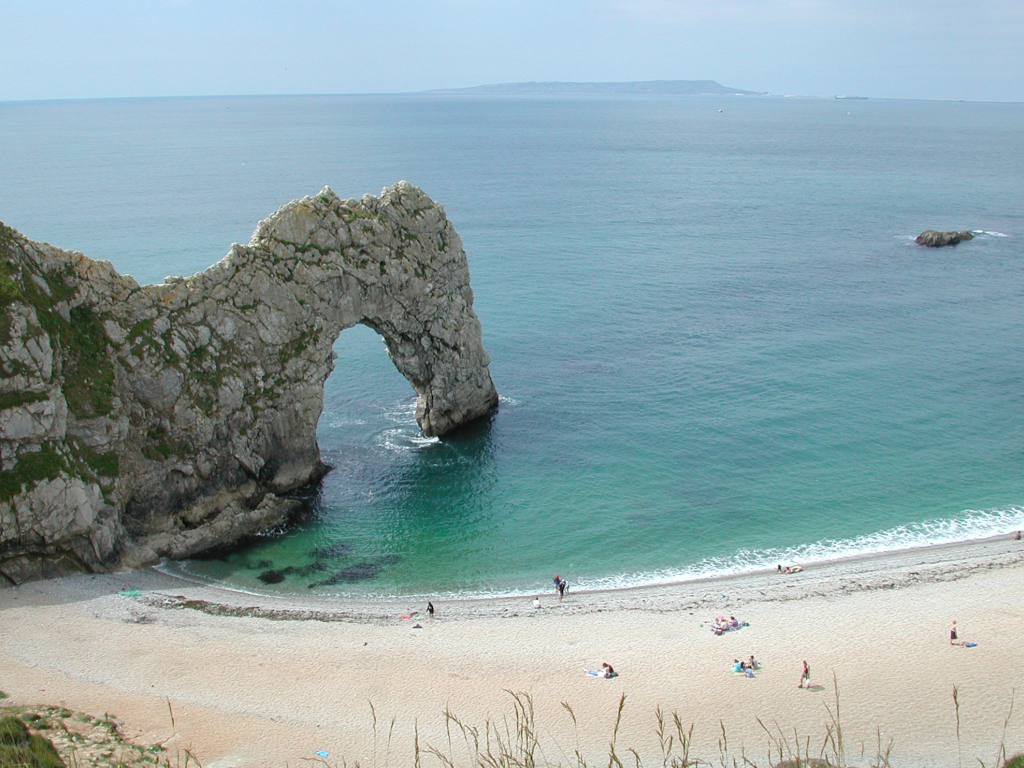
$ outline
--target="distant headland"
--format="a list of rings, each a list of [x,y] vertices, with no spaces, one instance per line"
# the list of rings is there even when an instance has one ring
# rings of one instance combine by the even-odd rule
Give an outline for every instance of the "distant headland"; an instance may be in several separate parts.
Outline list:
[[[650,81],[615,82],[525,82],[484,85],[465,88],[435,89],[419,92],[424,94],[437,95],[463,94],[468,95],[588,95],[611,94],[661,94],[684,95],[732,95],[757,96],[769,94],[724,86],[713,80],[654,80]]]

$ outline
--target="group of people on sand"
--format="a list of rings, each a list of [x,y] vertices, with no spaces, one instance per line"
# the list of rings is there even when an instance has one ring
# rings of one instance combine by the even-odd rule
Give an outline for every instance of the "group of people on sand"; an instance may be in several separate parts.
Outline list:
[[[560,602],[561,602],[568,587],[568,584],[566,580],[561,578],[557,573],[553,578],[554,583],[558,596]]]
[[[554,587],[558,596],[559,603],[561,603],[568,588],[568,582],[559,575],[557,573],[553,578]],[[533,602],[533,607],[538,609],[542,607],[541,605],[540,596],[535,596]]]
[[[780,563],[777,567],[777,573],[784,574],[792,574],[799,573],[803,570],[802,566],[798,565],[792,565],[782,566]]]
[[[727,620],[724,616],[719,616],[711,623],[711,631],[717,635],[721,635],[728,631],[737,630],[745,626],[749,626],[748,622],[739,622],[734,616],[730,616]]]
[[[733,673],[741,673],[748,677],[754,677],[754,670],[760,668],[759,664],[752,654],[747,660],[743,661],[736,659],[733,660]]]
[[[754,671],[760,669],[760,664],[752,654],[747,660],[743,661],[734,658],[733,662],[732,671],[738,674],[743,674],[750,679],[754,677]],[[811,689],[810,667],[807,661],[803,659],[798,688]]]

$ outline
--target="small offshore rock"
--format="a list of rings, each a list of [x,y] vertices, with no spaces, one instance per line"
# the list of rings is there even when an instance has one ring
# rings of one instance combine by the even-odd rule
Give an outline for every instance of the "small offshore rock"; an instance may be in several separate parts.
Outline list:
[[[957,232],[950,231],[944,232],[932,230],[926,230],[916,237],[915,243],[929,247],[940,247],[948,245],[954,245],[962,241],[972,240],[974,236],[971,232],[966,230]]]

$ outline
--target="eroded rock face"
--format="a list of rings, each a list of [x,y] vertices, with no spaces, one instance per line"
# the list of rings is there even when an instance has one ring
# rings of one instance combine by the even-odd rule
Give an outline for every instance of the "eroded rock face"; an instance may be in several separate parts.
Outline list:
[[[954,245],[962,241],[973,240],[973,235],[970,231],[950,232],[943,232],[932,230],[926,230],[919,235],[915,240],[916,243],[930,247],[939,247],[949,245]]]
[[[279,495],[323,476],[315,429],[323,406],[323,384],[333,368],[333,343],[341,331],[360,322],[382,334],[392,361],[417,392],[416,419],[426,435],[441,435],[497,407],[460,239],[439,205],[403,181],[375,197],[341,200],[329,189],[286,205],[259,224],[248,246],[233,245],[225,259],[191,278],[170,277],[161,285],[141,286],[106,263],[28,240],[6,226],[0,233],[0,579],[16,582],[70,572],[149,563],[161,557],[186,557],[281,523],[295,505]]]

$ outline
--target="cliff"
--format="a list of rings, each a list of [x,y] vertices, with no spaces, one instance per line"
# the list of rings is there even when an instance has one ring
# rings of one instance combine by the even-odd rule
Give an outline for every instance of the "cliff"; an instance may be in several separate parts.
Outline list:
[[[248,245],[233,245],[225,259],[191,278],[167,277],[164,284],[141,286],[104,262],[28,240],[7,226],[0,232],[0,583],[151,563],[162,557],[183,558],[281,523],[297,504],[280,496],[325,474],[315,436],[325,382],[334,367],[332,345],[342,330],[362,322],[382,335],[392,361],[417,392],[416,418],[425,435],[441,435],[497,407],[461,242],[440,206],[403,181],[375,196],[341,200],[330,189],[288,204],[259,224]]]

